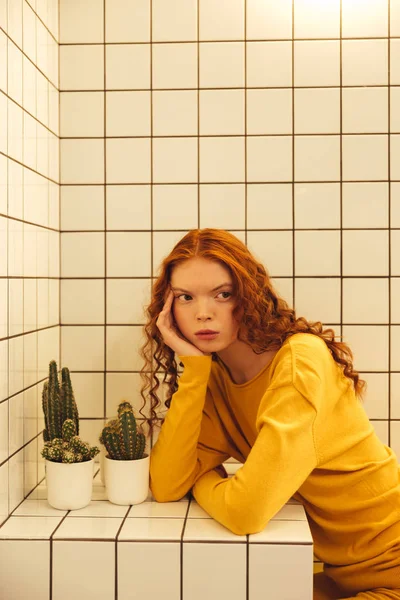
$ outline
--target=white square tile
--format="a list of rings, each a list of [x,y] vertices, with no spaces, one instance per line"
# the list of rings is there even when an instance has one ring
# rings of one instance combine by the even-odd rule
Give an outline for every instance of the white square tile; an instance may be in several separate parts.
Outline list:
[[[14,541],[6,540],[0,542],[0,596],[5,599],[8,598],[28,598],[44,600],[50,600],[50,541],[28,541],[18,540]],[[21,565],[30,565],[22,577],[21,575]],[[15,556],[18,556],[18,560],[15,560]]]
[[[212,0],[200,0],[199,7],[199,37],[200,41],[209,40],[225,40],[244,39],[245,32],[244,28],[245,4],[245,0],[225,0],[217,3]],[[229,13],[229,19],[225,18]]]
[[[293,276],[293,266],[292,257],[293,247],[292,232],[286,231],[249,231],[247,237],[247,244],[250,251],[257,255],[258,259],[265,267],[271,277]]]
[[[400,135],[391,135],[390,138],[391,152],[391,156],[390,175],[391,179],[400,179]]]
[[[103,19],[104,11],[102,3],[97,0],[88,0],[84,3],[72,3],[67,0],[60,0],[59,8],[60,26],[60,44],[76,43],[102,43],[104,39],[103,33],[104,27]]]
[[[65,137],[104,137],[104,92],[60,92],[60,136]]]
[[[246,596],[246,544],[198,543],[183,544],[183,559],[185,567],[183,573],[183,586],[185,595],[195,600],[206,597],[210,600],[217,600],[225,594],[233,600],[239,600]],[[198,568],[197,564],[202,564],[205,571],[210,576],[204,577]],[[192,524],[189,522],[185,531]]]
[[[106,32],[106,43],[116,42],[120,43],[125,42],[150,42],[150,0],[136,0],[133,2],[130,0],[105,0]]]
[[[53,600],[65,600],[72,597],[79,597],[85,589],[85,600],[108,600],[115,594],[115,541],[91,541],[90,546],[90,552],[88,552],[88,542],[57,541],[53,543]]]
[[[326,275],[332,276],[336,275],[340,275],[340,231],[295,231],[295,271],[296,275],[305,275],[309,276]]]
[[[244,135],[245,131],[245,90],[199,90],[199,105],[200,135]]]
[[[388,232],[380,230],[374,231],[358,230],[360,231],[343,231],[343,275],[370,276],[378,275],[383,276],[388,275],[388,247],[389,245]]]
[[[150,91],[117,92],[106,92],[106,136],[150,136],[150,110],[151,106],[150,99]]]
[[[342,154],[343,176],[343,180],[383,180],[388,179],[388,140],[386,135],[344,135],[342,138]]]
[[[152,81],[153,89],[186,88],[197,88],[198,70],[197,44],[193,43],[170,43],[166,44],[154,44],[152,50]]]
[[[275,42],[267,41],[262,42],[247,42],[246,53],[246,63],[247,87],[292,87],[292,43],[284,41]]]
[[[192,138],[155,138],[153,142],[153,181],[156,183],[188,183],[197,181],[198,165],[198,139],[194,137]],[[200,143],[205,141],[201,139]]]
[[[390,21],[391,19],[390,28],[391,26],[390,32],[391,36],[400,36],[400,6],[398,0],[390,0]]]
[[[156,231],[153,234],[153,263],[152,267],[154,273],[158,271],[160,267],[160,264],[167,254],[169,254],[178,241],[182,239],[187,232],[188,231],[168,231],[164,232]]]
[[[197,39],[197,0],[153,0],[152,9],[152,39],[154,42],[167,41],[191,41]]]
[[[343,88],[342,93],[343,126],[342,133],[381,133],[388,132],[388,88],[377,88]]]
[[[8,290],[9,294],[8,303],[9,312],[8,317],[8,328],[9,335],[17,335],[23,332],[23,279],[9,279],[8,284]]]
[[[331,135],[333,136],[295,136],[295,181],[339,181],[340,177],[340,136]]]
[[[150,417],[150,410],[149,406],[142,408],[143,401],[140,393],[140,389],[142,385],[141,377],[139,373],[106,373],[106,415],[107,419],[114,418],[117,412],[122,397],[132,404],[134,411],[147,416]],[[159,398],[161,396],[160,389],[164,389],[165,384],[161,384],[160,388],[157,390]]]
[[[292,138],[288,136],[263,136],[258,137],[246,137],[247,149],[247,182],[283,182],[292,180]]]
[[[197,184],[185,185],[169,185],[153,185],[153,230],[164,229],[162,230],[170,229],[174,230],[178,229],[195,229],[198,225],[198,199],[199,187]],[[150,229],[150,222],[147,228]]]
[[[247,112],[247,134],[291,134],[293,125],[292,120],[292,91],[289,89],[276,89],[272,90],[247,90],[247,102],[246,106]]]
[[[3,151],[8,153],[8,156],[22,163],[23,155],[23,112],[20,107],[9,99],[8,102],[8,132],[6,129],[8,136],[8,151]]]
[[[104,280],[78,280],[69,279],[65,280],[61,280],[61,324],[103,324],[105,316],[104,307],[105,300],[104,295],[104,290],[105,284]]]
[[[294,89],[294,126],[296,134],[305,134],[318,133],[322,134],[335,133],[340,133],[340,88],[326,89]]]
[[[33,64],[24,56],[23,63],[23,105],[24,109],[28,111],[36,118],[37,112],[37,70]],[[28,6],[26,3],[24,6]]]
[[[95,184],[104,182],[104,141],[101,139],[60,139],[60,148],[61,184],[77,184],[84,183]]]
[[[337,323],[341,321],[340,312],[340,278],[297,278],[295,282],[296,313],[312,321],[320,321],[323,323]]]
[[[367,382],[367,387],[363,402],[364,407],[369,419],[388,419],[389,413],[389,374],[385,373],[360,373],[360,378]]]
[[[7,522],[0,528],[0,539],[49,539],[51,535],[61,521],[64,513],[57,517],[51,516],[11,516]]]
[[[104,185],[90,186],[64,186],[61,186],[61,230],[104,230]]]
[[[115,230],[143,229],[151,230],[151,190],[149,185],[108,185],[106,189],[106,220],[107,230]]]
[[[400,278],[396,277],[392,277],[391,280],[391,322],[399,324],[400,322]]]
[[[384,228],[388,227],[388,212],[389,190],[387,182],[359,182],[355,183],[343,183],[342,190],[342,206],[343,228],[373,228],[380,227]]]
[[[344,86],[355,85],[388,85],[388,45],[386,40],[344,40],[342,43],[342,83]]]
[[[150,138],[119,138],[115,139],[106,139],[106,183],[150,183],[150,160],[151,156],[150,149]]]
[[[63,233],[61,236],[61,277],[104,277],[104,233]]]
[[[60,45],[60,90],[100,90],[104,89],[104,46],[99,44],[95,45]]]
[[[0,155],[0,213],[5,214],[7,213],[7,203],[8,181],[8,170],[7,166],[8,162],[8,158],[6,156]]]
[[[106,45],[106,90],[131,89],[150,89],[150,44],[114,44],[112,45]]]
[[[391,87],[390,90],[390,131],[394,133],[400,133],[400,87]]]
[[[20,516],[43,517],[57,517],[56,525],[60,522],[63,517],[67,514],[67,511],[56,509],[52,507],[48,504],[47,500],[41,499],[27,499],[22,502],[22,504],[14,511],[13,516]]]
[[[118,536],[118,541],[128,541],[133,540],[138,541],[163,540],[180,541],[184,524],[184,519],[174,518],[158,518],[130,518],[126,519],[122,528]]]
[[[117,532],[123,521],[123,515],[111,517],[96,518],[95,516],[74,516],[76,511],[72,511],[62,523],[53,536],[53,540],[68,539],[86,539],[90,540],[101,539],[115,539]]]
[[[294,38],[340,38],[340,0],[331,0],[328,2],[315,2],[315,0],[297,0],[294,4]]]
[[[312,597],[313,591],[313,545],[281,544],[251,544],[249,548],[249,590],[251,597],[255,600],[261,600],[263,596],[262,589],[262,582],[267,576],[269,590],[277,590],[274,594],[275,600],[284,600],[288,598],[307,598]],[[290,576],[287,575],[290,570]]]
[[[321,228],[329,228],[336,229],[340,228],[340,183],[295,183],[294,188],[295,216],[295,224],[296,228],[314,229]]]
[[[7,51],[8,39],[3,31],[0,31],[0,89],[7,93]]]
[[[36,170],[36,164],[37,135],[36,136],[37,128],[36,120],[27,113],[24,113],[24,135],[23,156],[23,160],[24,164],[34,170]]]
[[[345,278],[343,281],[343,323],[361,324],[362,323],[387,324],[389,319],[389,280],[386,278],[354,278]]]
[[[77,402],[79,410],[79,415],[81,419],[91,417],[96,418],[104,416],[104,373],[75,373],[77,372],[71,374],[72,384],[75,398]],[[98,444],[98,439],[95,443]]]
[[[357,0],[355,3],[354,0],[342,0],[342,37],[388,37],[388,4],[386,0],[371,0],[367,3]]]
[[[356,371],[388,371],[389,367],[389,327],[381,325],[343,325],[342,329],[343,333],[343,341],[349,345],[352,350],[354,357],[353,364]],[[371,340],[375,341],[371,345]]]
[[[217,184],[215,185],[200,185],[200,228],[205,227],[227,229],[245,229],[245,184]]]
[[[151,247],[151,234],[143,232],[129,233],[112,233],[107,233],[107,249],[106,256],[108,277],[151,277],[150,261]]]
[[[22,104],[22,52],[9,38],[8,43],[8,93],[9,97],[19,104]],[[18,2],[14,4],[18,5]]]
[[[390,227],[400,227],[400,182],[391,182],[391,210]],[[1,224],[1,218],[0,221]]]
[[[75,510],[71,510],[68,515],[68,519],[71,517],[102,517],[107,518],[106,520],[112,524],[111,518],[117,518],[115,522],[121,523],[121,517],[125,517],[129,510],[130,506],[122,506],[102,501],[91,501],[89,505],[83,508]],[[79,526],[79,522],[74,521],[74,527]],[[88,518],[86,522],[90,522]],[[92,523],[90,523],[90,527],[92,527]]]
[[[144,344],[143,329],[141,326],[107,326],[106,330],[107,334],[107,368],[112,371],[131,371],[135,370],[139,371],[142,367],[142,359],[139,355],[138,350]]]
[[[197,135],[198,131],[197,115],[198,111],[197,102],[197,92],[193,90],[180,90],[176,91],[157,91],[153,92],[152,99],[153,104],[152,108],[153,112],[153,135],[158,136]],[[150,116],[150,102],[148,102],[149,114]]]
[[[247,229],[291,229],[293,225],[292,210],[292,184],[248,184],[247,189]]]
[[[296,87],[301,86],[316,87],[327,86],[339,86],[340,82],[340,42],[337,40],[329,40],[325,41],[294,41],[294,84]]]
[[[391,335],[391,344],[390,351],[391,349],[390,358],[390,369],[396,371],[400,371],[400,326],[396,325],[390,327]]]
[[[70,371],[76,370],[83,371],[100,371],[104,370],[104,326],[65,326],[61,328],[61,345],[62,363],[69,366]]]
[[[400,85],[400,39],[390,39],[390,62],[391,66],[390,71],[390,85]]]
[[[204,42],[200,44],[199,59],[199,66],[200,88],[207,88],[244,87],[245,77],[244,57],[245,53],[245,47],[244,42],[221,42],[217,43],[209,42]]]
[[[107,279],[107,324],[145,324],[146,320],[144,313],[144,308],[150,303],[151,295],[150,279]]]
[[[200,138],[200,182],[242,182],[245,178],[245,137],[211,137],[209,138]]]
[[[390,373],[391,383],[391,392],[390,396],[391,400],[391,417],[395,419],[400,419],[400,373]]]
[[[371,421],[372,426],[373,425],[375,432],[380,440],[384,445],[388,445],[389,443],[389,434],[388,436],[389,430],[388,421]]]
[[[164,597],[166,588],[171,598],[180,598],[180,571],[181,549],[180,542],[167,544],[154,542],[148,543],[144,540],[143,542],[128,542],[118,543],[118,599],[123,600],[129,600],[132,595],[132,573],[135,577],[135,593],[138,597],[157,598]],[[152,561],[157,561],[157,577],[143,577]]]
[[[2,118],[0,122],[0,151],[6,154],[9,152],[7,147],[8,141],[8,104],[9,102],[7,98],[4,94],[0,94],[0,110],[2,115],[7,115],[7,118]]]
[[[290,39],[292,35],[292,4],[291,0],[280,0],[279,5],[273,0],[247,0],[247,28],[246,35],[247,39],[279,39],[286,38]]]

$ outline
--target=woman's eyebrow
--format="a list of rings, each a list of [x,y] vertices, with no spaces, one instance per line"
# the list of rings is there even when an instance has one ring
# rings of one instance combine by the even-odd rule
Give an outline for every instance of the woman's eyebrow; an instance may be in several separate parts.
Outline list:
[[[226,282],[212,289],[211,291],[215,291],[223,287],[232,287],[232,284]],[[175,288],[171,286],[171,289],[174,291],[181,291],[189,294],[190,292],[187,290],[180,288]]]

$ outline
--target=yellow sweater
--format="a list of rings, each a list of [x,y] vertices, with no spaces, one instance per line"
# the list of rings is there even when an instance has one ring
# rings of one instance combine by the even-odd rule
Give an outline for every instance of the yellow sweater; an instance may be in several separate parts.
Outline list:
[[[291,497],[304,504],[313,538],[315,555],[326,564],[325,568],[337,582],[351,589],[354,576],[363,571],[373,574],[381,563],[398,569],[400,588],[400,469],[394,452],[379,440],[361,402],[355,395],[352,381],[345,376],[323,340],[316,335],[299,333],[288,338],[268,365],[245,384],[235,384],[223,364],[209,356],[178,356],[185,366],[157,441],[150,454],[150,490],[158,502],[177,501],[191,490],[197,502],[208,514],[235,534],[242,535],[260,532]],[[232,456],[243,464],[231,478],[223,477],[214,469]]]

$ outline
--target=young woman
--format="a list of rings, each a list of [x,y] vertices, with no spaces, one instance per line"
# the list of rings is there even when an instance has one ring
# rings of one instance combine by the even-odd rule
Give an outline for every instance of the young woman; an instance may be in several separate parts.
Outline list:
[[[177,501],[190,491],[208,514],[237,535],[260,532],[292,496],[304,505],[313,538],[315,555],[324,563],[324,572],[314,575],[314,598],[318,600],[352,598],[359,600],[400,599],[400,470],[395,453],[378,439],[360,400],[365,384],[353,368],[351,351],[346,344],[334,340],[334,332],[297,315],[276,292],[265,269],[251,254],[241,241],[223,229],[190,230],[163,261],[148,310],[147,341],[142,350],[144,360],[142,397],[146,402],[145,389],[150,386],[151,407],[150,432],[156,423],[156,408],[160,403],[156,392],[160,384],[156,374],[162,368],[168,387],[167,412],[151,454],[150,487],[156,502]],[[231,456],[244,465],[229,479],[222,464]],[[176,354],[183,369],[178,384]],[[201,335],[204,330],[215,332]]]

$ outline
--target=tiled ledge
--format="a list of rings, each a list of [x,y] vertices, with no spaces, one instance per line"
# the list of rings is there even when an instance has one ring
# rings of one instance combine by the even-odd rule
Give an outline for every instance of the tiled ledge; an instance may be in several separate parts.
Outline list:
[[[294,500],[289,501],[260,534],[237,536],[210,517],[189,495],[177,502],[157,503],[150,492],[145,502],[132,506],[120,506],[108,503],[98,471],[95,476],[91,504],[81,510],[57,511],[48,505],[45,484],[37,487],[0,528],[0,600],[68,600],[72,597],[82,600],[129,600],[143,597],[147,600],[216,600],[260,600],[269,597],[275,600],[311,600],[313,576],[313,542],[303,507]],[[224,464],[231,477],[237,466]]]

